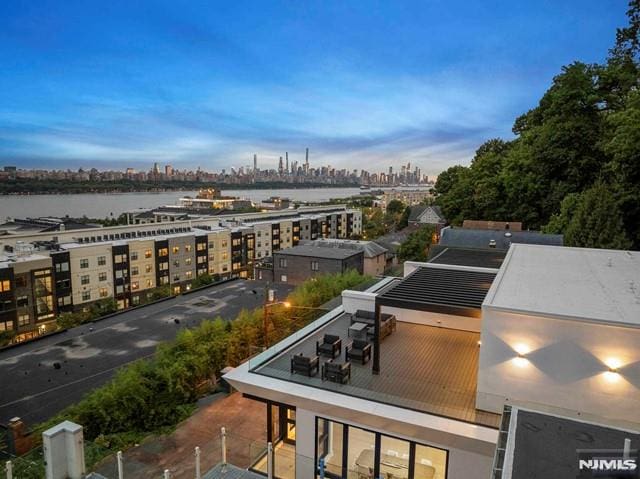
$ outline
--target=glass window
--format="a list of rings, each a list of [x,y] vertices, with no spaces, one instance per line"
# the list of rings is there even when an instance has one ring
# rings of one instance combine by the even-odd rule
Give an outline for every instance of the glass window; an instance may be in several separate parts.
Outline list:
[[[180,249],[179,246],[175,246],[172,248],[172,252],[174,253],[178,253]]]
[[[324,465],[324,469],[327,473],[342,477],[343,441],[343,434],[344,428],[342,424],[324,419],[318,418],[318,442],[317,446],[318,454],[318,459],[323,461]]]
[[[318,271],[319,269],[319,262],[317,261],[311,261],[311,270],[314,271]]]
[[[82,300],[83,301],[87,301],[91,299],[91,295],[90,291],[84,291],[81,296]]]
[[[146,273],[150,273],[152,270],[152,265],[148,264],[145,267],[145,271]]]
[[[102,299],[103,298],[108,296],[108,292],[107,288],[103,288],[105,287],[99,289],[99,295]]]
[[[57,263],[55,266],[56,273],[57,272],[65,272],[69,271],[69,263],[67,262],[63,262],[65,263]]]
[[[168,254],[168,248],[160,248],[158,251],[158,256],[167,256]]]
[[[138,260],[138,252],[134,251],[135,252],[131,252],[130,257],[131,255],[131,260],[134,261]]]
[[[145,258],[147,258],[147,259],[152,257],[152,251],[150,250],[145,250]]]
[[[435,479],[445,479],[446,475],[447,457],[447,452],[444,450],[427,446],[416,444],[415,453],[415,470],[414,479],[420,479],[432,477]]]
[[[100,272],[99,275],[99,281],[106,281],[107,279],[107,273],[105,272]]]
[[[383,477],[408,477],[409,471],[409,460],[410,442],[383,435],[381,435],[380,448],[380,475]]]
[[[135,276],[139,274],[139,268],[136,266],[135,266],[131,268],[131,272],[132,276]]]
[[[283,268],[287,267],[287,259],[285,258],[280,258],[279,261],[279,265],[282,269]]]
[[[97,261],[97,262],[99,266],[103,266],[106,265],[106,257],[104,256],[98,256]]]
[[[80,262],[80,268],[84,269],[89,267],[89,260],[87,259],[81,259]]]
[[[81,283],[82,285],[86,285],[90,283],[90,276],[88,275],[85,275],[81,276]]]
[[[348,432],[348,465],[349,476],[355,473],[355,477],[370,478],[374,478],[375,444],[375,434],[349,425]]]
[[[191,252],[192,248],[192,246],[190,245],[185,245],[184,250],[185,248],[185,252]]]

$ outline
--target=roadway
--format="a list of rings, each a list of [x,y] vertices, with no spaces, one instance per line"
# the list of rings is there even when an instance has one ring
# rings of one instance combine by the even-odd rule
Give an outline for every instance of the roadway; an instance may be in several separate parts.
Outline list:
[[[9,419],[18,416],[29,425],[43,421],[82,398],[89,391],[104,384],[113,377],[117,369],[133,361],[153,355],[158,344],[173,339],[182,328],[195,328],[202,320],[219,316],[228,320],[234,319],[242,308],[252,309],[264,303],[264,283],[237,280],[120,314],[97,322],[84,325],[71,329],[66,332],[0,352],[0,423],[7,423]],[[292,289],[290,285],[274,284],[277,299],[283,299]]]

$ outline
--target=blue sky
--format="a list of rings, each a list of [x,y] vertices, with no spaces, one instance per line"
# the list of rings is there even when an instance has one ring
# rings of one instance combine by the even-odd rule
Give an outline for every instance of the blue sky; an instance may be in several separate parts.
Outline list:
[[[180,168],[220,169],[250,164],[253,153],[259,154],[259,167],[276,167],[278,157],[288,150],[290,158],[302,160],[305,146],[311,149],[311,164],[374,170],[411,161],[432,175],[455,163],[467,164],[480,143],[495,136],[508,137],[515,117],[533,107],[562,66],[575,60],[601,62],[614,41],[616,27],[625,25],[626,0],[438,1],[369,0],[281,1],[63,1],[13,0],[0,3],[0,162],[25,167],[69,168],[149,168],[154,161]]]

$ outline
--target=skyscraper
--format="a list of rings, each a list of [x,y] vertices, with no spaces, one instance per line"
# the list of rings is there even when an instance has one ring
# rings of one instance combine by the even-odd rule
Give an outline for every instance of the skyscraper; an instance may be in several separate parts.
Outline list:
[[[253,159],[253,167],[254,175],[257,171],[257,154],[254,154]]]

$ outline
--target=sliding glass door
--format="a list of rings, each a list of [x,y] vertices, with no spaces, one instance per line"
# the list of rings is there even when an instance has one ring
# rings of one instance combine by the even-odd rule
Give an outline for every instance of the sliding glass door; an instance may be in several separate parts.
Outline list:
[[[336,479],[373,479],[377,478],[394,479],[446,479],[447,469],[447,451],[442,449],[413,442],[321,418],[316,418],[316,455],[317,477]]]

